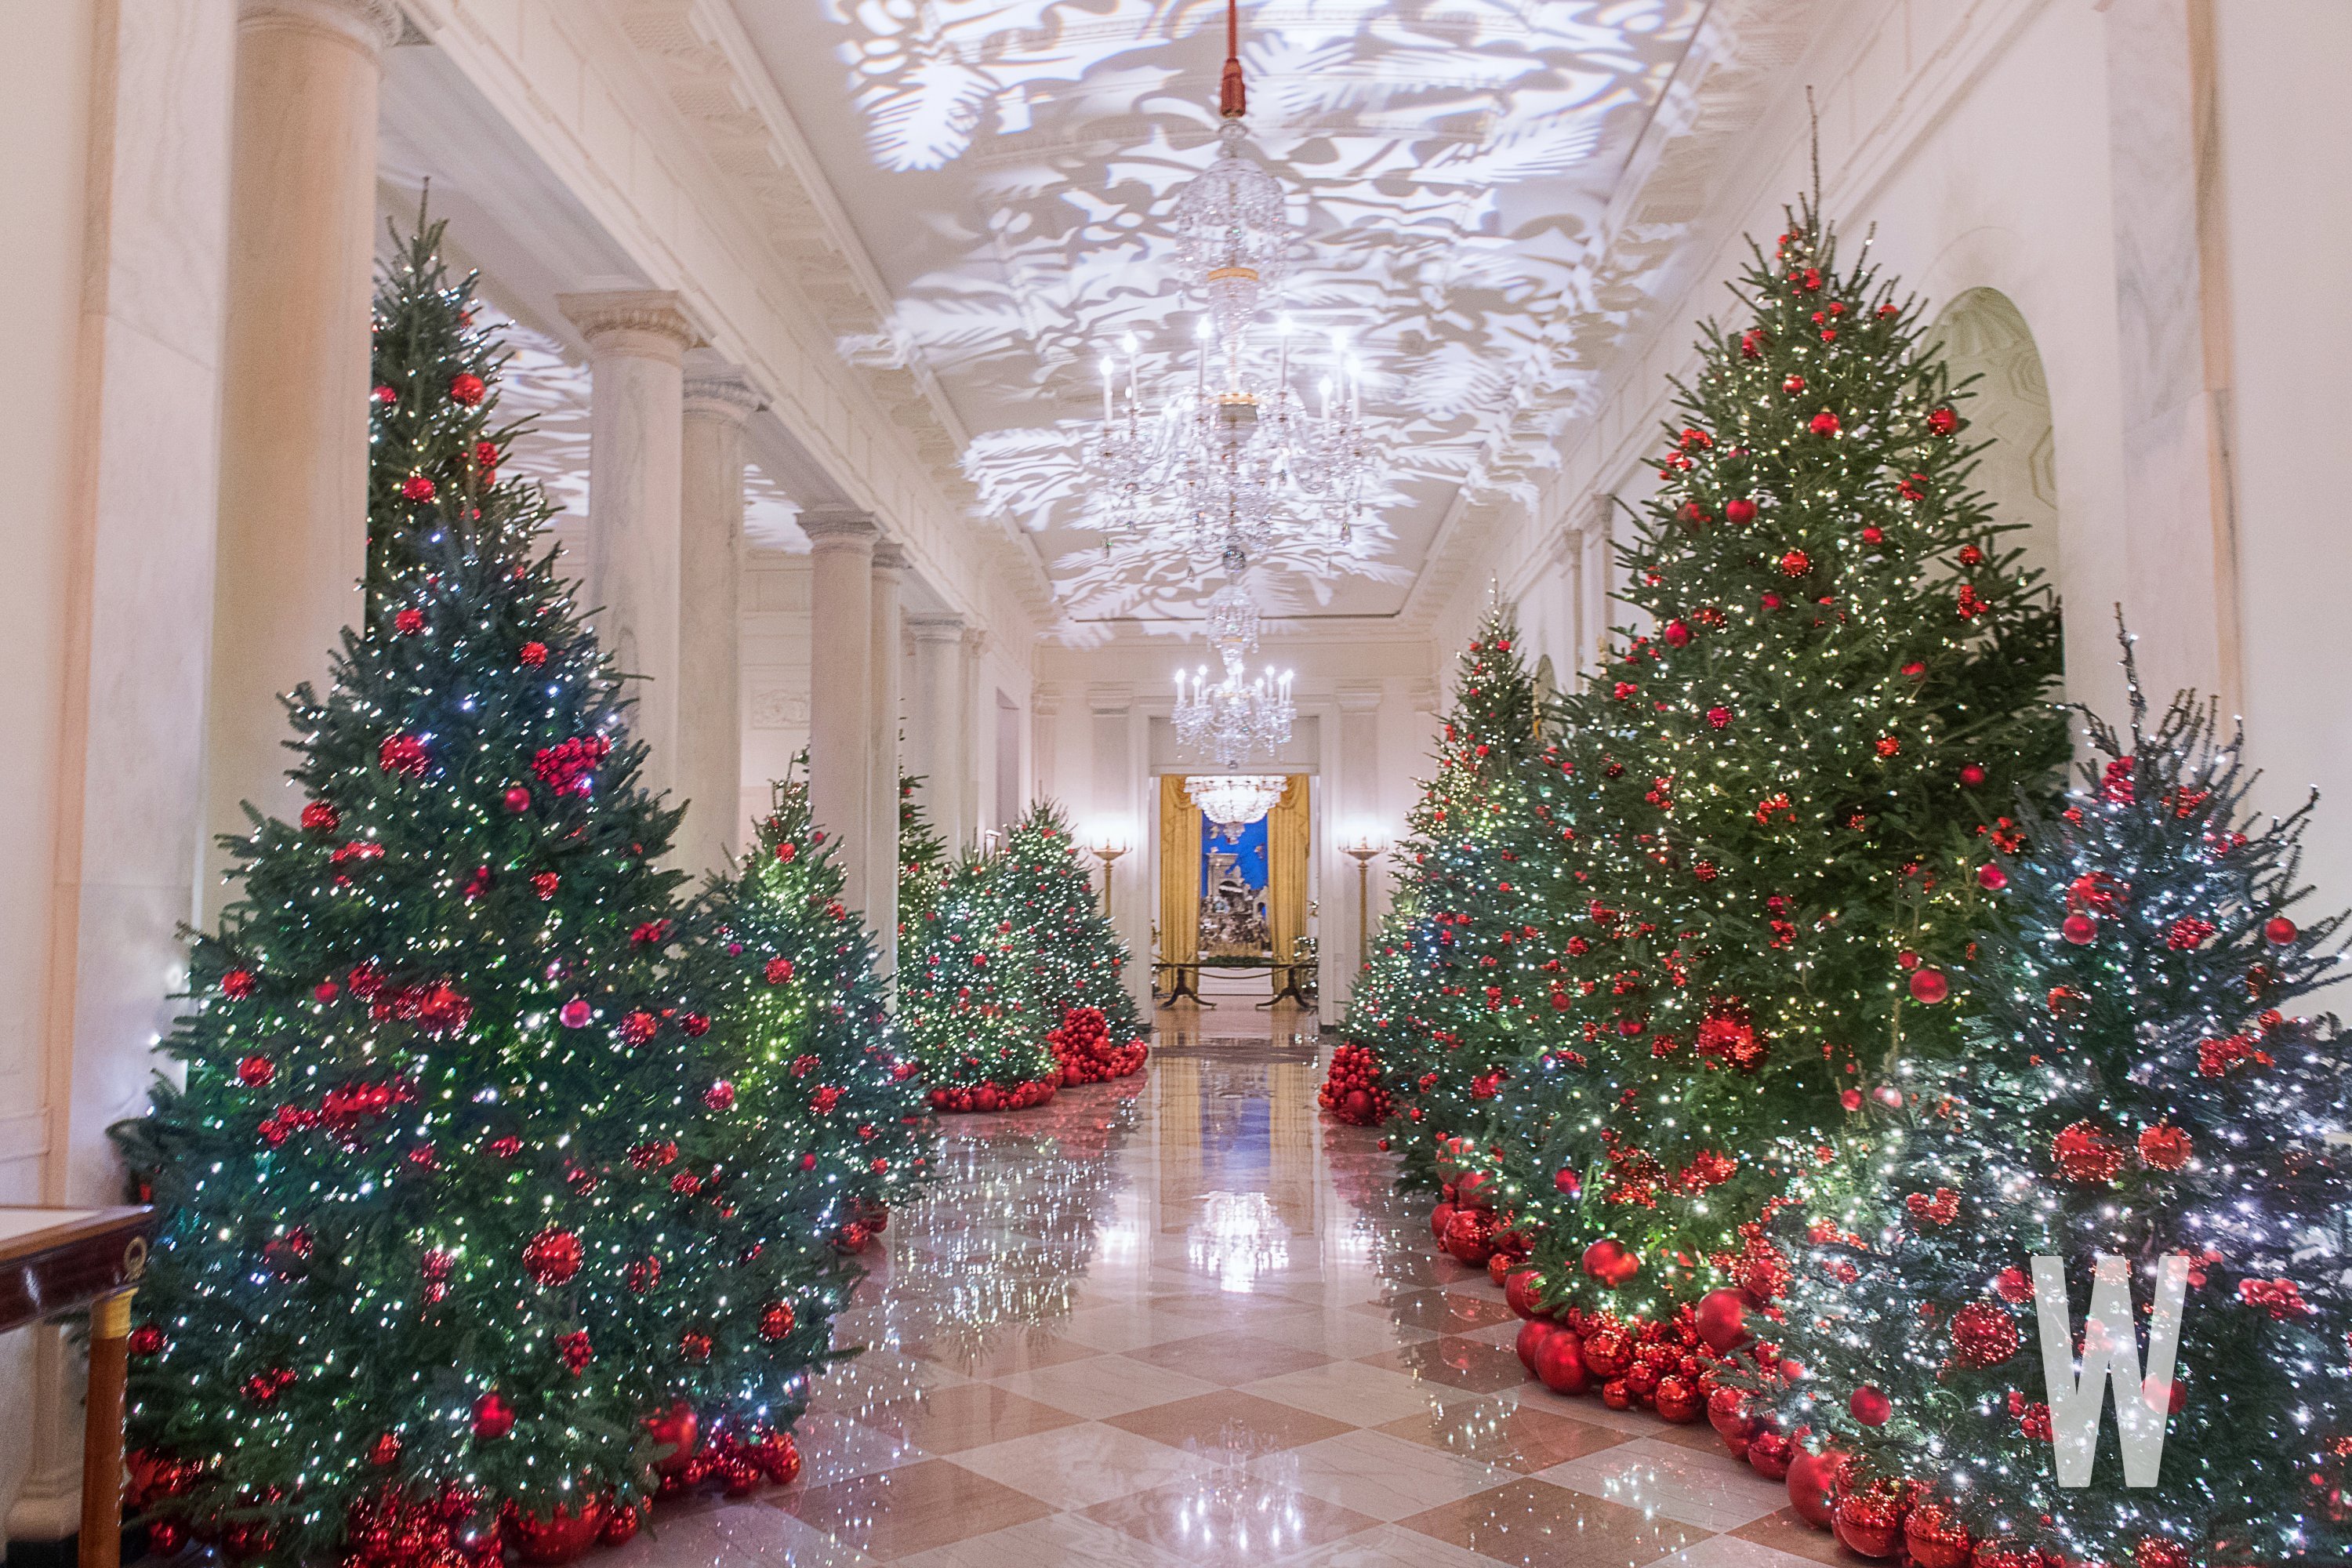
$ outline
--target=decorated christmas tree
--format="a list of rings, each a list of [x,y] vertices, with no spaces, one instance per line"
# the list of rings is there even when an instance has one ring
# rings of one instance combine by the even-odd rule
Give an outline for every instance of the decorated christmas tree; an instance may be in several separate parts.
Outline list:
[[[2218,736],[2212,710],[2184,693],[2153,728],[2135,677],[2127,733],[2090,720],[2091,759],[2063,811],[2024,820],[2024,859],[1990,854],[2001,919],[1979,953],[1979,1005],[1962,1061],[1903,1060],[1869,1101],[1888,1128],[1869,1201],[1789,1215],[1797,1267],[1774,1338],[1803,1375],[1776,1388],[1780,1429],[1810,1428],[1806,1504],[1818,1518],[1832,1488],[1838,1535],[1857,1550],[1884,1557],[1906,1542],[1920,1564],[2100,1563],[2145,1568],[2340,1559],[2352,1545],[2352,1295],[2345,1275],[2352,1172],[2345,1149],[2347,1067],[2333,1020],[2296,1017],[2294,1007],[2329,977],[2343,916],[2296,925],[2298,847],[2310,808],[2266,825],[2249,818],[2239,741]],[[2102,1413],[2113,1367],[2116,1420]]]
[[[462,511],[382,518],[368,626],[345,636],[330,691],[290,699],[300,820],[261,820],[232,845],[239,896],[191,954],[192,1010],[164,1044],[185,1082],[157,1081],[152,1114],[116,1130],[126,1159],[162,1222],[135,1314],[129,1416],[137,1497],[163,1549],[196,1535],[247,1562],[488,1567],[509,1542],[550,1562],[632,1532],[656,1480],[712,1468],[737,1486],[798,1467],[783,1426],[797,1411],[848,1279],[829,1238],[832,1195],[782,1160],[766,1161],[704,1006],[670,973],[677,874],[659,868],[678,815],[646,793],[615,678],[531,538],[548,508],[531,486],[484,481],[499,457],[441,442],[430,459],[378,440],[378,501],[385,464],[471,493]],[[489,417],[491,393],[443,370],[498,363],[430,255],[431,229],[391,276],[383,318],[411,329],[378,352],[394,396],[448,399],[466,414],[416,412],[415,429],[456,429]]]
[[[916,795],[921,778],[900,774],[898,820],[899,909],[902,930],[936,897],[938,888],[950,863],[946,844]]]
[[[734,1076],[740,1108],[761,1129],[761,1143],[833,1194],[834,1239],[845,1252],[862,1252],[897,1203],[914,1189],[928,1163],[930,1129],[916,1069],[886,1011],[870,939],[842,902],[843,875],[813,824],[803,780],[776,784],[772,805],[732,877],[714,880],[690,920],[694,993],[711,1008],[715,1047],[744,1065]]]
[[[1865,263],[1844,263],[1832,233],[1803,205],[1770,255],[1757,251],[1737,289],[1750,311],[1744,326],[1704,329],[1699,374],[1681,393],[1639,529],[1624,555],[1626,599],[1641,620],[1564,715],[1591,792],[1578,827],[1590,874],[1562,941],[1556,1041],[1513,1081],[1496,1201],[1532,1229],[1546,1302],[1658,1327],[1706,1292],[1740,1288],[1769,1298],[1786,1266],[1759,1230],[1768,1211],[1839,1173],[1861,1088],[1891,1058],[1949,1055],[1957,1016],[1979,1003],[1968,969],[1987,847],[2009,840],[2017,792],[2043,789],[2066,749],[2063,718],[2047,698],[2060,656],[2056,611],[1969,480],[1964,395],[1922,336],[1921,310]]]
[[[1009,833],[1004,853],[996,862],[1002,904],[1029,945],[1023,965],[1036,1015],[1053,1023],[1047,1037],[1063,1068],[1065,1084],[1093,1082],[1130,1074],[1140,1068],[1147,1055],[1139,1012],[1121,974],[1129,954],[1101,906],[1064,812],[1049,801],[1035,805]]]
[[[1436,1143],[1486,1121],[1486,1104],[1536,1048],[1549,1002],[1550,928],[1564,922],[1572,897],[1573,858],[1556,839],[1554,797],[1561,793],[1560,751],[1541,722],[1534,679],[1516,645],[1517,628],[1508,612],[1496,610],[1459,658],[1455,700],[1442,731],[1434,771],[1411,816],[1409,836],[1397,848],[1399,874],[1391,909],[1351,995],[1329,1087],[1340,1115],[1360,1118],[1388,1101],[1414,1130],[1403,1145],[1409,1172],[1426,1176]],[[1378,1086],[1364,1084],[1367,1055],[1378,1069]],[[1362,1092],[1366,1105],[1351,1110],[1349,1091]]]

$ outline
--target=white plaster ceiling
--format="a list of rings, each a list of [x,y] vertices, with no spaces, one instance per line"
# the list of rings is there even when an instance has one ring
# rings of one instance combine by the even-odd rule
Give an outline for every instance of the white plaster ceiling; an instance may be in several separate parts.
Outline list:
[[[1173,275],[1164,213],[1175,191],[1213,153],[1224,7],[1206,0],[733,0],[735,11],[891,298],[888,320],[841,345],[854,360],[914,370],[932,381],[964,440],[962,464],[984,504],[1031,531],[1066,614],[1080,623],[1191,617],[1202,586],[1172,552],[1104,545],[1083,521],[1081,443],[1098,405],[1097,356],[1130,329],[1151,353],[1181,344],[1193,319]],[[1266,607],[1296,615],[1397,616],[1451,508],[1497,489],[1496,431],[1566,418],[1580,372],[1556,323],[1568,307],[1591,310],[1591,258],[1644,133],[1710,0],[1254,0],[1243,6],[1254,145],[1286,186],[1308,237],[1282,303],[1308,326],[1344,326],[1365,349],[1368,408],[1384,422],[1394,463],[1390,504],[1350,549],[1313,538],[1277,550],[1259,579]]]

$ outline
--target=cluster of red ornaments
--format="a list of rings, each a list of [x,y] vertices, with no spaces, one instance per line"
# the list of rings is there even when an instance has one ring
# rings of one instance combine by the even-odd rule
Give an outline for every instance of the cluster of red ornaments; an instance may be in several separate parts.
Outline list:
[[[1114,1047],[1106,1017],[1099,1009],[1088,1006],[1066,1010],[1060,1025],[1045,1037],[1061,1067],[1063,1084],[1073,1085],[1098,1082],[1129,1076],[1140,1070],[1148,1055],[1148,1046],[1139,1038]]]
[[[963,1087],[939,1087],[930,1090],[929,1102],[934,1110],[942,1113],[988,1112],[1015,1110],[1045,1103],[1052,1099],[1061,1086],[1062,1075],[1058,1068],[1053,1076],[1003,1089],[990,1083]]]
[[[1345,1042],[1334,1049],[1325,1081],[1318,1093],[1318,1105],[1342,1122],[1358,1126],[1376,1126],[1394,1115],[1393,1096],[1381,1085],[1379,1060],[1366,1046]]]

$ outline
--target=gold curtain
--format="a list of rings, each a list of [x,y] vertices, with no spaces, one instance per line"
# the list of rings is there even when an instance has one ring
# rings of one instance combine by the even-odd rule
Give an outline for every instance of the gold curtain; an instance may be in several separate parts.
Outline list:
[[[1159,963],[1187,966],[1181,975],[1196,992],[1202,842],[1201,814],[1186,794],[1184,776],[1169,773],[1161,777],[1160,852]],[[1160,971],[1157,977],[1163,990],[1176,990],[1180,971]]]
[[[1276,965],[1285,965],[1294,961],[1296,942],[1307,934],[1309,820],[1309,776],[1294,774],[1287,779],[1285,794],[1267,816],[1268,874],[1268,929]],[[1280,990],[1285,973],[1277,966],[1274,985]]]

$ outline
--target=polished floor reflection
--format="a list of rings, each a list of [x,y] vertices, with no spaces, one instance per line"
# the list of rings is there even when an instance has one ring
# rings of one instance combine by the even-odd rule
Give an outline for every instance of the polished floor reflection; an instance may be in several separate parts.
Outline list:
[[[1307,1021],[1232,1007],[1161,1017],[1162,1045],[1142,1078],[1066,1092],[1039,1110],[949,1120],[942,1181],[924,1204],[893,1219],[889,1250],[838,1336],[869,1347],[829,1376],[799,1433],[807,1468],[796,1485],[748,1501],[664,1510],[653,1537],[597,1559],[616,1568],[747,1563],[923,1564],[923,1568],[1052,1568],[1060,1564],[1490,1568],[1494,1563],[1623,1568],[1792,1568],[1836,1552],[1786,1516],[1784,1494],[1720,1452],[1711,1433],[1554,1396],[1523,1379],[1510,1346],[1516,1325],[1484,1275],[1431,1257],[1423,1207],[1395,1198],[1372,1133],[1322,1124],[1313,1110],[1321,1057]]]

